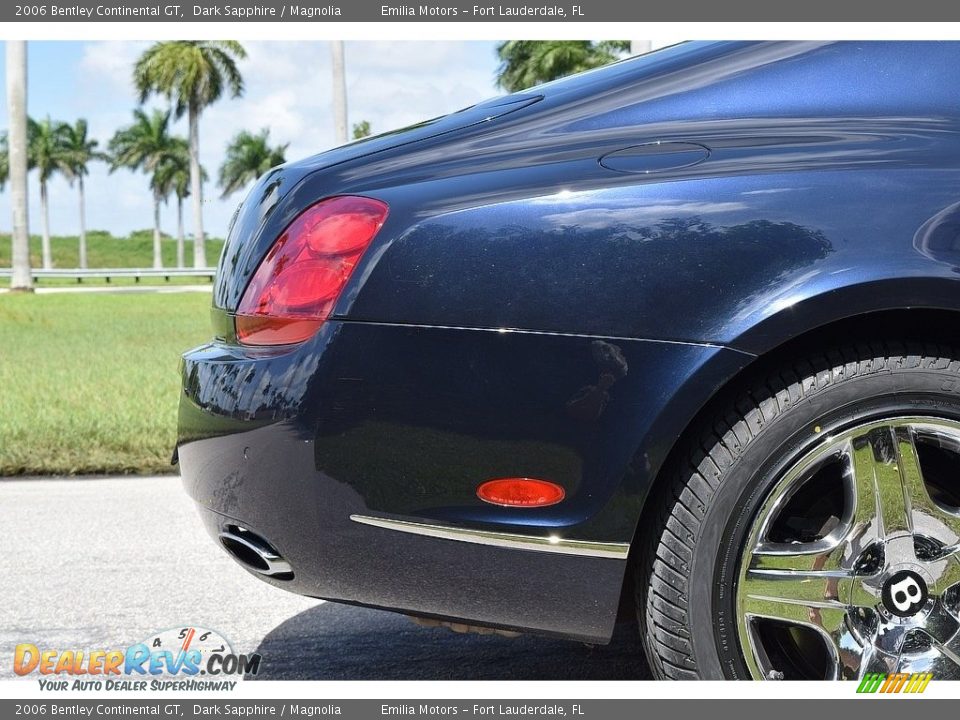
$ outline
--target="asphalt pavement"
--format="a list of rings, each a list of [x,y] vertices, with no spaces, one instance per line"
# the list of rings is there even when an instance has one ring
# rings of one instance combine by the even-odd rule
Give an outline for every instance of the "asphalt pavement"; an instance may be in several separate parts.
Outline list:
[[[333,679],[637,679],[649,677],[634,625],[619,626],[613,642],[605,647],[529,636],[461,635],[444,628],[422,628],[397,614],[301,598],[260,582],[229,559],[205,533],[190,500],[183,494],[178,477],[149,478],[0,480],[0,678],[14,677],[12,658],[15,644],[29,642],[42,648],[113,649],[140,642],[161,630],[191,625],[219,631],[239,653],[260,652],[264,659],[258,679],[326,680]]]

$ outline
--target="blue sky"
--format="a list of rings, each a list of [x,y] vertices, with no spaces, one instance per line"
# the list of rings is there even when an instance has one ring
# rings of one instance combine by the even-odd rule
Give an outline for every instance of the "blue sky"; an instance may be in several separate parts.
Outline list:
[[[376,133],[456,110],[498,93],[493,81],[497,64],[493,42],[349,42],[345,45],[350,124],[366,118]],[[247,88],[241,100],[224,99],[206,111],[201,120],[201,162],[214,179],[227,142],[239,130],[269,127],[272,143],[290,143],[286,158],[295,159],[325,150],[335,144],[331,110],[330,53],[327,42],[270,42],[244,42],[249,57],[240,64]],[[138,100],[131,84],[132,63],[149,42],[32,42],[28,44],[28,111],[31,117],[70,121],[83,117],[89,121],[91,133],[104,147],[115,129],[130,122]],[[87,180],[87,227],[120,234],[152,226],[152,206],[146,176],[122,170],[109,174],[104,163],[95,163]],[[51,229],[54,234],[76,234],[78,218],[77,192],[57,176],[50,183]],[[212,181],[205,186],[205,228],[209,234],[222,237],[231,213],[246,191],[223,200]],[[32,233],[40,233],[39,188],[35,172],[30,175],[30,224]],[[10,231],[9,189],[0,193],[0,231]],[[172,201],[161,213],[164,231],[175,232],[175,205]],[[7,127],[6,91],[0,97],[0,128]],[[152,98],[145,106],[166,108],[165,100]],[[174,131],[186,136],[186,118],[176,124]],[[0,53],[0,78],[5,78],[4,53]],[[190,233],[190,212],[186,213],[187,229]]]

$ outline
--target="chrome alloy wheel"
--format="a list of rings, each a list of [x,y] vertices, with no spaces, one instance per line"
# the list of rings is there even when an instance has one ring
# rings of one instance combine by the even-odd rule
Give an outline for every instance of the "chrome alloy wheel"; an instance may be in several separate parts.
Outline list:
[[[808,678],[855,679],[869,672],[932,672],[937,679],[960,679],[960,422],[932,417],[900,417],[866,424],[825,438],[781,476],[753,522],[740,564],[736,594],[739,641],[750,672],[757,679]]]

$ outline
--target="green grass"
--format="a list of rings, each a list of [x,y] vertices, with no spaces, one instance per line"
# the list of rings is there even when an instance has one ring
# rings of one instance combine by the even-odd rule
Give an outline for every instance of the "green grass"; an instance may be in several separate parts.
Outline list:
[[[88,257],[88,268],[152,267],[152,230],[137,231],[124,238],[113,237],[109,232],[93,230],[87,233]],[[50,241],[55,268],[75,268],[79,266],[78,236],[53,236]],[[162,243],[163,265],[167,267],[176,267],[176,239],[164,236]],[[0,233],[0,268],[10,268],[11,256],[10,235]],[[219,257],[223,243],[223,239],[209,238],[205,244],[208,264],[215,265]],[[42,266],[41,241],[40,236],[31,236],[31,266],[37,268]],[[184,250],[186,265],[192,265],[193,242],[187,238]],[[40,285],[63,284],[63,280],[43,280]],[[151,282],[163,283],[163,278]],[[186,282],[198,282],[194,277]],[[68,284],[76,280],[67,280]]]
[[[205,292],[155,295],[106,294],[0,295],[0,427],[0,475],[171,472],[170,459],[175,440],[177,407],[179,395],[178,358],[181,352],[210,338],[209,297]]]

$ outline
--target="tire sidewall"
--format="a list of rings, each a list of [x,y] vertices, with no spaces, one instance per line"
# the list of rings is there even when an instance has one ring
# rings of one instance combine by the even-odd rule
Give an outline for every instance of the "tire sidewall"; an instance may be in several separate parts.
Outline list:
[[[860,423],[896,416],[935,416],[960,420],[960,385],[954,373],[932,369],[901,370],[848,379],[808,395],[766,423],[722,474],[722,480],[706,510],[691,564],[691,578],[710,578],[709,582],[691,582],[688,603],[690,628],[696,662],[701,679],[752,679],[743,658],[738,632],[736,605],[736,588],[743,545],[749,535],[755,515],[783,472],[828,436]]]

